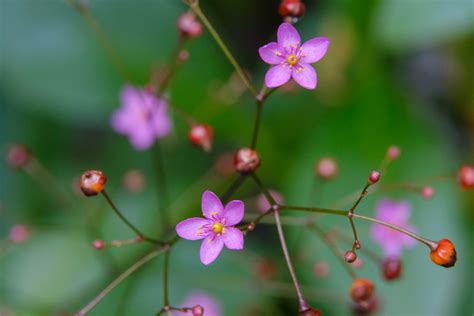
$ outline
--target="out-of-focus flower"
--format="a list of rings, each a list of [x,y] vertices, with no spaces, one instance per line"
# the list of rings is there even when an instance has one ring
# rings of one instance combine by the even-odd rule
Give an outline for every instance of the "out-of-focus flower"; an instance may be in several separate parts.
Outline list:
[[[408,236],[392,229],[379,224],[374,224],[371,228],[371,236],[375,242],[381,246],[386,257],[393,258],[400,258],[403,248],[410,248],[417,244],[415,240]],[[380,220],[388,223],[396,225],[411,231],[415,231],[414,227],[408,222],[411,215],[411,205],[406,201],[395,201],[387,199],[382,199],[377,204],[375,217]]]
[[[150,92],[144,89],[136,88],[127,84],[122,90],[121,95],[121,107],[112,115],[111,124],[114,130],[119,133],[128,136],[130,142],[135,149],[140,150],[145,150],[151,147],[156,139],[166,137],[170,132],[172,127],[172,123],[167,110],[168,105],[165,99],[156,97]]]
[[[27,226],[22,224],[17,224],[13,226],[12,226],[9,232],[9,239],[13,242],[18,244],[22,243],[27,240],[30,234],[30,232]]]
[[[204,292],[200,291],[194,291],[188,295],[180,306],[192,308],[190,307],[202,306],[204,310],[204,316],[221,316],[223,315],[221,306],[215,298],[208,294]],[[177,311],[173,311],[173,315],[177,316],[181,316],[190,315],[190,313],[186,313]]]
[[[458,180],[462,188],[467,190],[468,189],[473,189],[474,187],[474,167],[468,165],[464,165],[459,169],[458,176]]]
[[[434,194],[434,189],[430,186],[426,186],[422,188],[421,193],[422,197],[426,199],[427,199],[431,198]]]
[[[397,159],[400,155],[401,151],[399,147],[395,145],[393,145],[388,148],[387,153],[386,155],[389,160],[393,160]]]
[[[123,187],[129,192],[134,193],[138,193],[143,191],[145,184],[145,179],[144,175],[140,170],[134,169],[130,169],[124,174],[123,179]]]
[[[97,239],[98,240],[94,240],[92,244],[95,249],[97,250],[101,250],[105,248],[105,242],[103,240]]]
[[[266,198],[264,194],[260,194],[257,198],[256,205],[257,205],[257,209],[261,212],[266,212],[271,206]],[[278,204],[283,204],[284,200],[281,194],[278,192],[274,190],[269,190],[269,193]]]
[[[218,256],[222,250],[224,245],[229,249],[234,250],[239,250],[243,249],[244,243],[243,233],[238,228],[233,227],[243,219],[245,208],[244,203],[239,200],[235,200],[231,201],[224,207],[219,198],[212,191],[204,191],[202,198],[202,202],[201,206],[204,218],[199,218],[195,217],[184,220],[177,224],[176,229],[177,234],[182,238],[189,240],[198,240],[203,239],[200,251],[200,259],[203,264],[207,265],[213,262]]]
[[[315,167],[315,171],[317,175],[318,176],[322,179],[326,180],[330,180],[337,176],[339,169],[337,162],[333,158],[329,157],[325,157],[316,162]]]
[[[277,34],[278,42],[272,42],[260,48],[259,53],[263,61],[273,66],[267,72],[265,78],[266,87],[273,88],[283,85],[292,78],[301,86],[307,89],[315,89],[317,84],[317,78],[315,70],[310,64],[317,62],[324,57],[328,48],[330,42],[328,38],[324,37],[318,37],[310,40],[301,45],[301,40],[298,32],[290,23],[284,23],[279,26]]]
[[[201,35],[203,30],[202,31],[202,26],[200,22],[197,20],[195,15],[191,12],[187,12],[178,17],[177,22],[177,26],[179,31],[181,35],[182,36],[186,38],[195,38]]]
[[[31,159],[31,153],[27,147],[21,144],[12,144],[8,149],[6,155],[6,160],[9,166],[16,169],[25,167],[30,161]]]

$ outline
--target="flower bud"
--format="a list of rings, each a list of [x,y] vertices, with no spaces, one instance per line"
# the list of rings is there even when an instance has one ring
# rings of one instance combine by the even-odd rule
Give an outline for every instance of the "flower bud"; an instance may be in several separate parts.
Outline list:
[[[178,29],[181,35],[182,36],[186,38],[195,38],[201,35],[203,30],[202,27],[201,23],[196,19],[195,15],[191,12],[187,12],[178,17],[177,24]]]
[[[386,154],[388,159],[390,160],[394,160],[398,158],[400,154],[400,148],[397,146],[395,145],[393,145],[389,147]]]
[[[453,244],[450,240],[446,239],[441,239],[438,243],[436,248],[432,250],[430,255],[431,259],[435,264],[448,268],[454,266],[456,262],[457,258],[457,254],[455,248]]]
[[[374,290],[374,286],[373,282],[367,279],[361,278],[356,278],[352,283],[350,292],[352,299],[356,302],[366,301],[372,297]]]
[[[188,134],[188,138],[190,142],[194,145],[203,149],[204,151],[209,152],[212,148],[212,142],[214,134],[212,127],[206,124],[194,124],[191,128]]]
[[[357,258],[357,256],[355,252],[351,250],[349,250],[345,253],[344,257],[345,261],[349,263],[350,263],[354,262]]]
[[[434,193],[434,192],[433,188],[429,186],[426,186],[422,188],[421,193],[422,197],[426,199],[428,199],[432,197]]]
[[[305,5],[299,0],[283,0],[280,5],[278,11],[281,17],[283,17],[285,20],[289,18],[294,19],[299,18],[303,16],[305,12]]]
[[[378,182],[379,181],[381,176],[380,172],[376,171],[373,171],[369,174],[368,181],[370,184],[374,184]]]
[[[322,179],[326,180],[330,180],[336,177],[338,173],[338,165],[336,161],[332,158],[328,157],[320,159],[316,164],[315,167],[315,171],[317,175],[318,176]]]
[[[244,174],[253,173],[260,165],[260,158],[258,154],[255,150],[248,148],[242,148],[237,151],[234,157],[234,166],[237,172]]]
[[[399,278],[402,270],[402,263],[400,259],[398,258],[386,258],[386,259],[382,261],[382,268],[383,276],[385,280],[394,280]]]
[[[80,181],[80,187],[85,196],[94,196],[103,191],[107,180],[106,176],[100,171],[94,170],[90,170],[82,174]]]
[[[192,316],[203,316],[204,314],[204,309],[201,305],[197,305],[191,308],[191,312]]]
[[[313,308],[309,308],[309,309],[302,311],[299,312],[299,316],[321,316],[321,312],[320,311]]]
[[[8,164],[11,168],[19,169],[24,167],[29,163],[31,158],[31,154],[27,147],[21,144],[13,144],[8,148],[6,156],[6,160]]]
[[[97,250],[101,250],[105,248],[105,242],[102,240],[101,240],[97,239],[99,240],[94,240],[92,244],[95,249]]]
[[[473,189],[474,187],[474,167],[467,165],[463,165],[460,169],[458,175],[458,180],[462,188],[467,190],[468,189]]]

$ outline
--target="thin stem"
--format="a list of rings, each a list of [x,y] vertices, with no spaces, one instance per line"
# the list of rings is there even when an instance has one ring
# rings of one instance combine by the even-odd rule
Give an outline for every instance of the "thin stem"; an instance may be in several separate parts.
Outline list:
[[[169,298],[168,289],[169,263],[170,249],[169,249],[165,252],[164,256],[164,260],[163,277],[163,296],[164,306],[169,306]]]
[[[152,243],[160,245],[164,243],[157,240],[151,238],[147,236],[143,233],[135,226],[130,222],[127,219],[118,209],[111,199],[110,197],[105,190],[101,192],[103,193],[102,194],[105,198],[112,209],[125,224],[144,240],[145,240]]]
[[[168,64],[170,67],[167,72],[165,78],[159,84],[156,94],[159,98],[161,96],[171,81],[171,80],[176,73],[179,68],[180,64],[178,61],[178,57],[186,42],[186,40],[183,36],[179,36],[179,38],[171,55],[170,60]]]
[[[354,243],[352,249],[354,252],[356,248],[359,249],[360,247],[360,243],[358,237],[356,228],[353,220],[353,216],[355,211],[357,207],[365,196],[369,193],[367,189],[373,184],[369,182],[364,186],[364,187],[358,198],[347,214],[352,230],[354,238]]]
[[[199,2],[194,0],[188,0],[186,1],[193,12],[196,14],[206,27],[216,42],[223,52],[226,57],[235,69],[242,80],[250,92],[256,97],[257,95],[256,89],[255,89],[245,73],[241,67],[235,59],[230,51],[224,42],[211,23],[202,11],[199,5]]]
[[[407,235],[415,239],[429,247],[430,249],[434,249],[437,247],[437,243],[433,241],[411,232],[399,226],[387,223],[383,221],[374,218],[368,217],[362,215],[354,214],[353,217],[383,225],[397,231]]]
[[[251,175],[254,180],[261,191],[262,192],[269,203],[269,204],[273,206],[274,205],[278,206],[278,204],[275,200],[271,195],[270,193],[263,184],[259,178],[255,173],[252,173]]]
[[[169,221],[166,210],[168,203],[168,193],[166,176],[161,148],[160,144],[157,140],[152,150],[153,156],[153,161],[155,166],[158,186],[157,195],[158,196],[159,212],[161,216],[162,231],[165,232],[167,228]]]
[[[240,174],[238,178],[234,180],[230,186],[227,190],[222,196],[221,200],[222,200],[225,204],[235,192],[243,183],[247,177],[246,175]]]
[[[253,149],[257,148],[256,147],[257,141],[261,123],[262,112],[263,104],[258,102],[257,101],[256,108],[256,114],[253,132],[252,134],[251,147]]]
[[[347,216],[347,215],[349,211],[341,210],[330,209],[315,207],[309,207],[295,206],[281,205],[280,207],[279,205],[279,210],[294,210],[299,211],[314,212],[318,213],[331,214],[343,216]]]
[[[382,257],[368,248],[363,248],[359,251],[366,254],[370,259],[376,263],[380,263],[384,259]],[[330,232],[327,232],[328,235],[335,236],[335,238],[339,238],[341,240],[349,243],[353,243],[353,241],[352,237],[346,235],[336,230],[334,230]]]
[[[161,249],[156,249],[149,253],[131,266],[124,272],[118,277],[114,280],[101,292],[89,303],[76,314],[76,316],[84,316],[88,314],[104,297],[108,295],[110,291],[111,291],[122,282],[130,275],[151,260],[161,254],[165,250]]]
[[[281,245],[286,262],[288,266],[288,269],[294,285],[298,299],[299,305],[299,311],[304,311],[310,308],[309,307],[304,298],[293,267],[289,254],[281,224],[279,211],[275,209],[274,214],[277,229],[280,240]]]

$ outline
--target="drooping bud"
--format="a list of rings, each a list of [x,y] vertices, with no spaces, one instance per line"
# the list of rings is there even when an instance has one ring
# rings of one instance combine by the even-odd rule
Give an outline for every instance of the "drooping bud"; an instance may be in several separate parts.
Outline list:
[[[458,180],[462,188],[467,190],[468,189],[473,189],[474,187],[474,167],[467,165],[462,165],[458,173]]]
[[[400,148],[397,146],[395,145],[393,145],[389,147],[386,154],[388,159],[390,160],[394,160],[398,158],[400,154]]]
[[[280,5],[278,11],[281,17],[283,17],[285,21],[289,22],[293,22],[304,15],[305,13],[305,4],[303,3],[299,0],[283,0]]]
[[[315,167],[315,171],[317,175],[318,176],[322,179],[326,180],[330,180],[336,177],[338,173],[339,169],[337,163],[333,158],[327,157],[321,159],[316,163]]]
[[[374,184],[378,182],[379,181],[381,176],[380,172],[376,171],[373,171],[369,174],[368,181],[370,184]]]
[[[260,158],[257,152],[250,148],[242,148],[237,151],[234,157],[234,166],[237,172],[244,174],[253,173],[260,165]]]
[[[203,316],[204,314],[204,309],[201,305],[197,305],[191,308],[191,310],[192,316]]]
[[[31,154],[28,148],[25,146],[21,144],[13,144],[8,148],[6,156],[6,160],[8,164],[11,168],[19,169],[24,167],[29,163],[31,158]]]
[[[212,149],[212,143],[214,135],[213,128],[207,124],[194,124],[191,128],[188,134],[188,138],[191,143],[196,146],[199,147],[208,152]]]
[[[99,240],[94,240],[92,244],[95,249],[97,250],[101,250],[105,248],[105,242],[102,240],[101,240],[97,239]]]
[[[302,311],[299,312],[299,316],[321,316],[321,312],[318,310],[313,308],[309,308],[309,309]]]
[[[434,191],[432,187],[430,186],[426,186],[422,188],[421,193],[421,194],[423,198],[428,199],[432,197],[434,193]]]
[[[201,23],[196,19],[195,15],[191,12],[187,12],[178,17],[177,24],[178,29],[181,35],[182,36],[186,38],[194,38],[199,37],[202,33],[203,29]]]
[[[349,263],[350,263],[354,262],[357,258],[357,256],[355,252],[351,250],[349,250],[345,253],[344,257],[345,261]]]
[[[385,280],[394,280],[399,278],[402,270],[402,263],[400,259],[398,258],[385,258],[387,259],[383,260],[381,264],[382,268],[383,276]]]
[[[444,267],[449,268],[455,265],[457,258],[457,254],[455,248],[453,244],[450,240],[446,239],[442,239],[437,243],[437,247],[431,251],[430,257],[432,261],[436,264]]]
[[[372,297],[374,290],[374,286],[373,282],[367,279],[363,278],[356,278],[352,283],[351,287],[350,292],[352,299],[356,302],[366,301]]]
[[[103,191],[105,187],[107,180],[106,176],[100,171],[94,170],[89,170],[82,174],[80,181],[80,187],[85,196],[94,196]]]

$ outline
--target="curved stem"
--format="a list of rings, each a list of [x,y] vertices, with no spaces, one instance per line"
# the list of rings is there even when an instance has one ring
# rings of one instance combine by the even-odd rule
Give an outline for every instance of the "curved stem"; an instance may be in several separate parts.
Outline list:
[[[369,182],[364,186],[364,187],[358,198],[347,214],[352,230],[354,238],[354,243],[352,249],[354,252],[356,248],[359,249],[360,247],[360,243],[358,237],[356,228],[353,220],[353,216],[355,211],[357,207],[365,196],[368,194],[368,188],[373,184]]]

